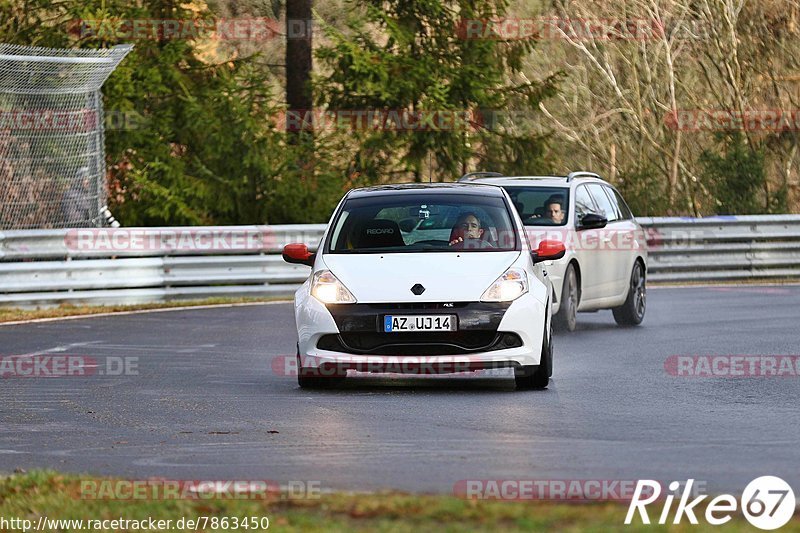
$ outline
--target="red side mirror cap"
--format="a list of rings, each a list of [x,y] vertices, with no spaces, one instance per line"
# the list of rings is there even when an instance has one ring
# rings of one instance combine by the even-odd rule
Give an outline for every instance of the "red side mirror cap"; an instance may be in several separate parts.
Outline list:
[[[543,261],[560,259],[564,257],[566,250],[565,246],[562,242],[554,240],[542,240],[538,246],[534,253],[534,262],[539,262]]]
[[[282,257],[286,262],[296,264],[304,264],[308,266],[313,266],[315,255],[309,252],[307,245],[302,243],[292,243],[285,246],[283,250]]]

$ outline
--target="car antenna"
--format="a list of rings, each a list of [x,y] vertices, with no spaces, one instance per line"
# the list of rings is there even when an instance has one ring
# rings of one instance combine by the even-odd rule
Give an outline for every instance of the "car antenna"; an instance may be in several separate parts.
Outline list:
[[[429,183],[432,183],[432,152],[429,152]]]

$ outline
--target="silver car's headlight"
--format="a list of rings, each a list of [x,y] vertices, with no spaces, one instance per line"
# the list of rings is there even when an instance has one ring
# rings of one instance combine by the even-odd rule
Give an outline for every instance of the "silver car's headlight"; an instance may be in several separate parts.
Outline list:
[[[511,267],[490,286],[486,289],[481,297],[481,301],[486,302],[504,302],[513,301],[528,292],[528,282],[526,273],[523,269]]]
[[[337,304],[356,303],[356,299],[352,294],[338,279],[330,270],[321,270],[314,274],[311,286],[311,295],[320,301],[325,304]]]

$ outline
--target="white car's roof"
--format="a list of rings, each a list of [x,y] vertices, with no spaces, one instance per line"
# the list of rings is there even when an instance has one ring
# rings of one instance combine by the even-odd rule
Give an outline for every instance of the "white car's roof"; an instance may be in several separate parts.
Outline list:
[[[486,195],[502,197],[502,191],[494,187],[489,187],[490,183],[476,182],[469,181],[467,182],[406,183],[398,184],[387,184],[375,186],[353,189],[348,194],[348,198],[358,198],[366,196],[393,194],[398,192],[423,194],[427,193],[448,194],[461,194],[468,193],[486,196]]]
[[[590,177],[577,177],[568,182],[565,176],[516,176],[514,177],[491,177],[470,179],[467,183],[486,184],[501,186],[552,187],[568,187],[575,183],[585,183],[589,182],[606,183],[604,180]]]

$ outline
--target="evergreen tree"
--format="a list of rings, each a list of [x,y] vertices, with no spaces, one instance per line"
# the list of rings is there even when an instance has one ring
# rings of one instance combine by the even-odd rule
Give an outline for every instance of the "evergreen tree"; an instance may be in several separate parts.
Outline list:
[[[521,76],[522,58],[532,50],[532,40],[503,41],[490,34],[470,35],[465,31],[469,24],[481,24],[506,15],[506,0],[351,0],[350,19],[347,32],[325,27],[329,44],[319,47],[316,52],[323,74],[316,79],[315,93],[318,104],[335,113],[344,110],[378,110],[407,113],[412,123],[417,116],[432,120],[433,126],[415,128],[394,127],[394,120],[384,129],[360,119],[349,125],[357,142],[352,154],[351,174],[365,175],[371,180],[385,180],[397,173],[411,172],[418,181],[424,179],[423,168],[433,159],[442,179],[448,180],[473,166],[506,172],[533,172],[539,168],[545,139],[515,124],[515,119],[535,117],[538,102],[554,92],[557,75],[541,81],[530,81]]]

